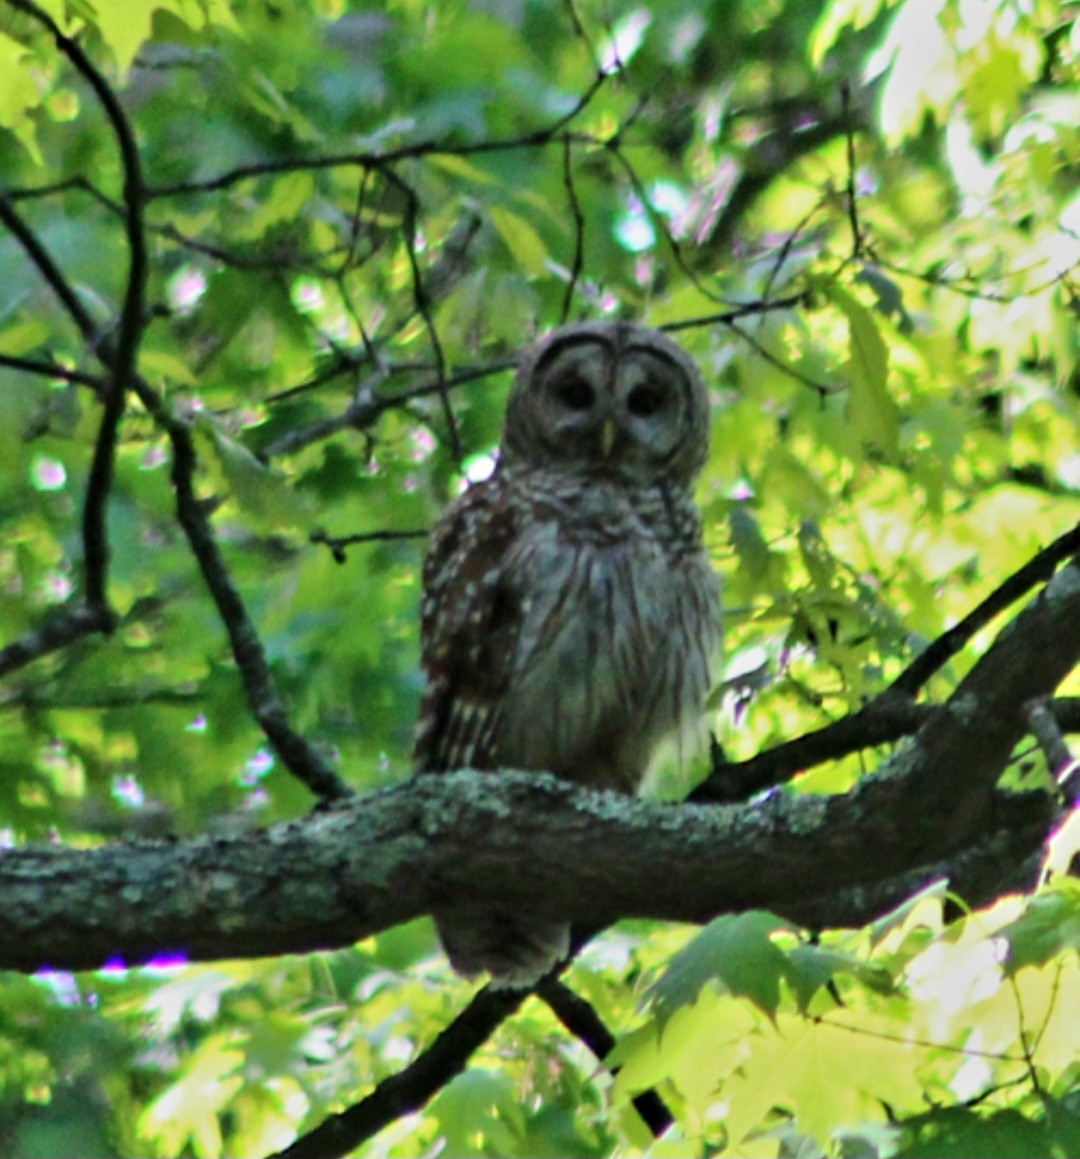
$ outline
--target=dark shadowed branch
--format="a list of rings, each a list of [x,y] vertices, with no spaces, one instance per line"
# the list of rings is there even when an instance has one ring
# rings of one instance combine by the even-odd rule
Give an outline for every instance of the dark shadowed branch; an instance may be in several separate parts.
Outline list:
[[[265,650],[227,566],[209,520],[209,516],[195,494],[194,481],[197,460],[191,431],[185,424],[165,414],[159,402],[143,384],[139,394],[153,406],[172,443],[173,461],[172,477],[176,495],[177,515],[227,632],[251,712],[287,768],[321,799],[332,800],[350,796],[351,790],[310,742],[293,729],[269,668]]]
[[[5,354],[0,354],[0,365],[8,368],[40,377],[63,381],[89,387],[96,394],[100,396],[104,394],[106,387],[106,380],[101,376],[91,374],[50,361],[43,361]]]
[[[586,1046],[602,1063],[616,1046],[616,1040],[590,1003],[572,990],[558,978],[551,978],[541,983],[536,992],[549,1006],[565,1029]],[[675,1120],[660,1095],[650,1090],[638,1095],[631,1101],[654,1136],[659,1137]]]
[[[1038,584],[1048,580],[1063,561],[1080,552],[1080,523],[1039,552],[1025,565],[1007,579],[961,621],[927,647],[894,683],[895,690],[914,696],[984,627],[1016,601]]]
[[[1047,581],[1062,562],[1080,551],[1080,524],[1048,545],[1005,581],[964,618],[921,652],[893,683],[856,713],[741,762],[717,761],[710,776],[693,793],[691,799],[716,802],[742,800],[789,779],[798,772],[863,749],[893,743],[916,732],[939,711],[935,706],[915,704],[915,696],[980,630],[1039,583]]]
[[[494,989],[489,986],[479,992],[467,1006],[416,1059],[396,1074],[382,1081],[371,1094],[345,1111],[334,1115],[270,1159],[336,1159],[349,1153],[398,1118],[422,1108],[428,1100],[464,1069],[472,1055],[528,996],[527,992]]]
[[[49,252],[21,215],[7,195],[0,193],[0,221],[16,239],[23,248],[33,264],[59,300],[79,331],[86,345],[96,352],[98,341],[98,328]]]
[[[572,255],[569,268],[569,277],[565,286],[560,319],[564,325],[569,319],[575,293],[583,271],[585,219],[577,193],[574,177],[572,141],[569,135],[564,135],[563,140],[563,181],[574,229],[574,239]]]
[[[0,652],[0,673],[11,670],[92,631],[109,631],[113,623],[106,592],[109,552],[106,517],[118,431],[129,389],[134,389],[149,412],[170,437],[173,450],[173,481],[177,497],[177,514],[228,632],[252,713],[288,769],[324,800],[347,796],[350,790],[315,749],[292,728],[271,676],[263,647],[222,557],[206,513],[193,492],[196,458],[190,429],[171,414],[153,389],[137,375],[138,349],[145,322],[145,298],[148,270],[143,212],[146,196],[135,135],[114,93],[77,42],[64,35],[51,16],[29,0],[9,0],[48,31],[59,48],[99,98],[116,138],[124,174],[123,215],[130,262],[123,303],[115,334],[101,335],[57,264],[8,199],[0,196],[0,220],[9,228],[74,321],[88,347],[110,372],[103,394],[104,411],[91,466],[84,506],[85,606]]]
[[[446,426],[451,453],[455,462],[460,466],[463,458],[463,451],[449,394],[445,385],[447,375],[445,356],[432,313],[432,306],[417,252],[417,239],[420,202],[416,191],[390,167],[382,169],[384,175],[404,196],[406,206],[402,222],[402,233],[409,264],[414,306],[424,324],[435,360],[436,384]]]
[[[80,625],[95,624],[97,630],[109,631],[115,625],[107,594],[109,555],[107,512],[120,424],[137,363],[139,342],[144,325],[145,295],[148,270],[143,217],[144,190],[139,153],[132,128],[111,87],[77,42],[66,36],[49,14],[29,0],[8,0],[50,33],[57,47],[89,85],[102,106],[118,145],[124,174],[123,193],[125,233],[128,245],[129,267],[115,342],[100,339],[90,318],[69,283],[45,249],[8,200],[0,197],[0,216],[68,311],[86,341],[107,365],[111,375],[99,394],[104,405],[84,498],[82,529],[84,564],[84,597],[88,615],[77,621]]]
[[[37,628],[30,631],[0,650],[0,677],[5,676],[34,661],[68,646],[84,636],[104,631],[108,626],[108,616],[99,609],[93,609],[83,606],[77,606],[71,610],[59,613]]]

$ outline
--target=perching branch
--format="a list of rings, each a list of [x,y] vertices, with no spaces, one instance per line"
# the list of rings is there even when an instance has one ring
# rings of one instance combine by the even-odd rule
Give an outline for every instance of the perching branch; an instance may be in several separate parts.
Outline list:
[[[199,959],[297,952],[342,945],[448,904],[497,908],[527,905],[539,917],[597,926],[631,916],[700,922],[724,912],[762,906],[801,922],[868,916],[829,913],[829,899],[928,867],[937,873],[989,842],[1003,849],[1001,872],[1007,878],[1034,851],[1057,817],[1057,807],[1041,793],[1004,806],[994,788],[1027,724],[1023,705],[1050,693],[1080,660],[1080,567],[1072,563],[1019,614],[904,751],[845,795],[829,798],[776,796],[745,806],[672,805],[583,790],[547,775],[459,773],[427,776],[284,826],[226,841],[205,839],[171,844],[122,844],[96,851],[25,847],[0,855],[0,926],[13,934],[0,949],[0,968],[91,968],[119,952],[136,961],[171,950]]]

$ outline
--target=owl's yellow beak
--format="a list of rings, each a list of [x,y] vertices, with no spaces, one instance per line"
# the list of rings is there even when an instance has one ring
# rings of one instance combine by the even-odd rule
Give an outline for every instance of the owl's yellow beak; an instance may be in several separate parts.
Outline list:
[[[610,454],[614,444],[616,433],[616,426],[614,420],[608,419],[602,423],[600,430],[600,449],[602,457],[606,459]]]

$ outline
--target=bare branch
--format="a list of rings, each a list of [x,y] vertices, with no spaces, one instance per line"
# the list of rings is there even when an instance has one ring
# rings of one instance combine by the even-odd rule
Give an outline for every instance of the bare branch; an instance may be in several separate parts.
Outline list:
[[[910,698],[887,690],[856,712],[822,728],[786,742],[744,761],[728,762],[720,755],[709,777],[694,790],[690,799],[718,803],[745,800],[754,794],[786,781],[797,773],[865,749],[896,742],[916,732],[939,707],[916,705]]]
[[[1050,771],[1072,805],[1077,804],[1077,775],[1080,763],[1073,755],[1064,738],[1060,722],[1046,699],[1032,701],[1027,707],[1027,715],[1032,733],[1043,752]]]
[[[349,546],[377,542],[426,539],[429,533],[425,530],[405,530],[384,529],[340,537],[333,537],[322,531],[313,532],[310,537],[310,542],[322,544],[328,547],[335,562],[342,563],[346,562],[347,554],[346,550]]]
[[[129,253],[129,268],[115,345],[108,343],[109,349],[96,349],[91,321],[58,271],[51,270],[47,255],[27,230],[17,236],[74,318],[86,340],[104,360],[112,375],[103,397],[104,408],[87,484],[82,521],[85,597],[88,607],[110,631],[113,624],[107,593],[109,550],[107,523],[107,502],[111,490],[118,433],[137,362],[139,343],[144,326],[145,296],[148,266],[143,216],[144,192],[140,157],[134,133],[113,91],[78,43],[64,34],[52,17],[31,0],[9,0],[13,7],[25,13],[50,33],[58,48],[90,86],[102,106],[118,143],[124,177],[123,189],[124,221]],[[19,221],[9,204],[5,220],[14,233]]]
[[[574,247],[570,265],[570,276],[565,287],[560,319],[560,323],[565,324],[568,320],[574,296],[583,268],[585,219],[578,197],[573,175],[572,152],[571,138],[567,134],[563,139],[563,180],[574,228]],[[571,13],[573,9],[571,0]]]
[[[689,329],[718,325],[729,325],[744,317],[787,309],[794,309],[806,305],[808,296],[804,293],[768,300],[761,300],[738,304],[730,310],[664,324],[658,328],[669,333],[673,333]]]
[[[1005,581],[958,624],[938,638],[918,656],[892,686],[896,690],[913,696],[987,624],[1037,584],[1048,580],[1061,562],[1080,551],[1080,523],[1039,552],[1025,565]]]
[[[406,209],[402,225],[404,242],[410,266],[414,304],[425,325],[435,358],[438,391],[449,438],[451,452],[455,462],[460,467],[463,456],[456,420],[445,384],[446,378],[446,368],[445,357],[431,311],[431,303],[420,266],[416,246],[417,223],[420,207],[419,199],[414,189],[392,170],[386,169],[383,174],[406,196]]]
[[[264,648],[226,565],[207,516],[193,491],[196,456],[189,428],[164,412],[161,404],[145,384],[140,384],[140,396],[147,400],[171,439],[173,455],[173,483],[176,491],[177,515],[226,629],[252,714],[289,770],[324,801],[348,797],[352,792],[315,748],[292,728],[269,669]]]
[[[97,326],[69,283],[49,253],[15,208],[10,198],[5,193],[0,193],[0,221],[18,241],[77,327],[88,347],[96,353],[99,335]]]
[[[77,607],[46,622],[42,627],[32,630],[16,641],[0,649],[0,678],[44,656],[67,647],[83,636],[106,631],[109,621],[107,613],[101,608]]]
[[[857,260],[862,254],[864,246],[863,234],[858,212],[856,171],[857,173],[855,139],[856,123],[852,113],[852,95],[850,82],[844,79],[840,86],[842,115],[846,125],[845,129],[847,170],[845,197],[852,238],[852,248],[849,260]]]
[[[99,376],[73,369],[52,361],[46,362],[10,355],[0,354],[0,365],[18,371],[46,378],[65,381],[89,387],[100,397],[105,393],[107,386],[106,380]]]
[[[600,1062],[604,1062],[616,1046],[616,1040],[590,1003],[557,978],[543,980],[535,992],[547,1003],[562,1025],[591,1051]],[[659,1138],[674,1121],[672,1113],[656,1091],[648,1090],[634,1097],[632,1103],[654,1136]],[[618,1074],[618,1067],[611,1073]]]
[[[546,127],[515,137],[490,140],[455,146],[431,140],[417,142],[381,153],[364,152],[259,162],[237,167],[211,179],[148,187],[147,195],[150,200],[223,190],[250,178],[302,171],[352,167],[386,171],[387,167],[404,160],[443,156],[474,156],[542,146],[558,139],[563,129],[585,110],[607,79],[607,73],[598,72],[588,87],[569,110]]]

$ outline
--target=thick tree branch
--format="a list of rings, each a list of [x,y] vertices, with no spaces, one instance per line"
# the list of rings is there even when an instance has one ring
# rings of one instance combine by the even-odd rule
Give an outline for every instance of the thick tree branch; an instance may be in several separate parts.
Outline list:
[[[721,913],[763,907],[812,926],[867,920],[862,890],[885,877],[867,851],[884,822],[900,837],[920,820],[903,778],[887,781],[886,818],[866,814],[857,800],[781,799],[743,807],[674,805],[582,790],[546,775],[463,773],[422,777],[363,799],[326,808],[300,821],[232,838],[202,838],[181,842],[126,842],[94,850],[28,847],[0,852],[0,968],[31,971],[43,968],[91,969],[119,955],[131,963],[177,952],[197,961],[294,953],[343,946],[448,904],[479,908],[526,907],[541,916],[601,927],[625,916],[703,922]],[[1028,856],[1057,817],[1048,797],[1021,798],[1023,815],[1006,817]],[[855,911],[828,913],[828,895],[852,887]],[[914,889],[950,869],[942,861],[903,881]],[[937,845],[952,844],[950,811],[938,811]],[[998,834],[1005,820],[989,816],[983,834]],[[883,892],[884,908],[898,900],[894,892]],[[904,869],[924,864],[913,853]],[[1011,878],[1015,867],[1002,864],[1000,873]]]
[[[828,895],[866,906],[866,892],[915,871],[942,873],[983,850],[982,867],[999,857],[999,877],[1012,879],[1058,816],[1050,797],[1019,798],[1019,816],[1002,806],[994,786],[1026,728],[1025,704],[1049,695],[1080,659],[1080,567],[1071,563],[1016,617],[906,749],[844,796],[830,798],[773,796],[745,806],[673,805],[581,790],[549,776],[462,773],[422,777],[372,796],[324,810],[302,821],[227,840],[204,839],[174,844],[122,844],[92,851],[28,847],[0,854],[0,966],[15,969],[96,967],[119,951],[134,962],[169,950],[202,959],[295,952],[341,945],[441,907],[527,907],[538,916],[600,926],[626,916],[702,922],[720,913],[763,906],[798,921],[826,924],[850,913],[828,912]],[[1006,849],[1011,832],[1021,845]]]

